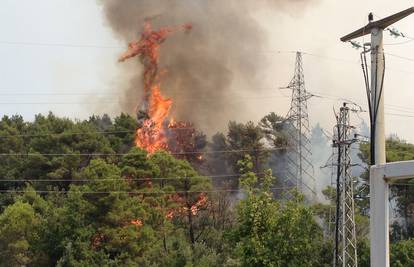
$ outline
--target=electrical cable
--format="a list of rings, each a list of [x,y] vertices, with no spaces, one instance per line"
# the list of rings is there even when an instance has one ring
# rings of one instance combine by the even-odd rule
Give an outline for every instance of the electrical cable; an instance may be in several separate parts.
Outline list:
[[[0,102],[1,105],[84,105],[103,104],[101,103],[108,104],[119,104],[119,101],[100,101],[98,102]],[[275,95],[264,95],[264,96],[242,97],[231,97],[231,100],[235,101],[246,100],[267,100],[272,98],[276,98],[285,97],[287,96]],[[202,102],[215,101],[218,99],[216,98],[182,98],[177,101],[190,102]],[[136,103],[131,101],[129,102],[122,102],[125,103],[130,103],[132,104]]]
[[[376,67],[375,71],[375,75],[374,80],[375,78],[374,88],[375,90],[371,89],[371,95],[372,101],[374,105],[373,108],[373,113],[370,114],[371,120],[371,124],[370,122],[371,127],[370,132],[371,137],[370,140],[370,166],[375,165],[375,143],[376,118],[377,104],[376,95],[372,96],[372,94],[376,92],[377,91],[378,81],[377,82],[378,74],[377,76],[378,67]],[[376,46],[375,51],[376,66],[378,66],[378,46],[377,48]]]
[[[35,92],[37,93],[29,92],[1,92],[5,90],[11,91],[9,90],[18,91],[18,89],[2,88],[4,89],[0,89],[0,95],[3,96],[21,96],[25,95],[32,96],[115,96],[119,94],[113,93],[102,93],[98,92],[82,93],[71,93],[61,92],[63,93],[57,92],[53,92],[49,93],[43,92]]]
[[[79,191],[64,191],[42,190],[0,190],[0,193],[31,193],[33,192],[41,194],[65,194],[73,192],[84,194],[112,194],[145,195],[175,194],[194,193],[200,194],[201,193],[207,193],[230,192],[245,192],[245,189],[223,189],[221,190],[193,190],[187,191],[183,190],[161,191],[156,192],[140,191],[83,191],[85,192]],[[279,187],[271,187],[270,190],[279,190],[285,188]]]
[[[400,45],[406,44],[411,42],[414,41],[414,37],[413,39],[410,39],[402,42],[394,43],[385,43],[384,46],[387,46]]]
[[[113,181],[118,181],[122,180],[131,181],[148,181],[179,180],[186,179],[189,177],[150,177],[146,178],[123,178],[125,179],[117,178],[105,178],[93,180],[89,179],[1,179],[0,177],[0,182],[16,182],[20,183],[25,182],[38,182],[43,183],[43,182],[47,183],[62,182],[70,182],[74,183],[81,182],[90,182]],[[240,177],[242,174],[223,174],[221,175],[205,175],[207,176],[201,175],[197,177],[203,178],[222,179],[232,177]],[[258,173],[252,172],[252,174],[261,175],[266,174],[262,172]]]
[[[4,41],[0,41],[1,46],[2,45],[9,45],[30,46],[39,46],[56,47],[60,47],[81,48],[92,48],[113,49],[122,49],[126,48],[124,46],[106,45],[94,45],[80,44],[50,43],[44,43],[38,42],[40,43],[34,42],[18,42]]]
[[[390,56],[401,59],[414,62],[414,59],[412,58],[410,58],[394,54],[390,53],[383,53],[386,54],[389,56]]]
[[[129,156],[127,155],[133,156],[137,154],[131,153],[0,153],[0,157],[3,156],[35,156],[33,157],[40,156]],[[227,153],[255,152],[264,151],[264,152],[268,151],[272,151],[285,150],[292,147],[279,147],[277,148],[253,149],[249,149],[227,150],[222,150],[200,151],[174,152],[168,152],[168,154],[173,155],[204,154]]]
[[[381,84],[378,98],[378,102],[376,106],[377,106],[375,113],[376,116],[377,116],[378,111],[380,102],[382,97],[383,89],[384,80],[385,74],[385,56],[383,53],[383,65],[384,63],[383,69],[381,81]],[[376,117],[375,118],[376,121]]]

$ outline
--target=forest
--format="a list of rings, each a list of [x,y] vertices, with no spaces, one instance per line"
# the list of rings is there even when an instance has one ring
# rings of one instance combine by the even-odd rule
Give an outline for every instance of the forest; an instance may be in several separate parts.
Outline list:
[[[137,121],[125,113],[111,119],[108,115],[93,116],[86,120],[73,120],[50,114],[37,115],[33,121],[25,121],[22,116],[4,116],[0,123],[0,266],[332,266],[333,252],[333,239],[332,212],[335,197],[334,189],[328,186],[323,191],[326,200],[316,203],[309,202],[306,197],[294,189],[283,191],[279,189],[277,161],[286,153],[286,138],[281,117],[273,113],[266,116],[258,123],[250,122],[245,123],[229,122],[227,130],[210,138],[190,126],[176,133],[170,152],[149,153],[135,146],[134,140]],[[393,186],[391,203],[397,219],[393,220],[391,236],[391,266],[414,266],[414,188],[409,184]],[[359,177],[355,177],[355,192],[359,266],[369,266],[369,193],[367,182],[368,172],[364,171]],[[414,146],[393,136],[387,142],[387,161],[414,159]],[[369,159],[369,144],[360,144],[358,157],[366,164]]]

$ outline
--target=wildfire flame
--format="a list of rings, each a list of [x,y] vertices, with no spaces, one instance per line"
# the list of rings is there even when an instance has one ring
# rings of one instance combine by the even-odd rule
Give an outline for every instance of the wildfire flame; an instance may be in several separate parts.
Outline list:
[[[137,129],[135,143],[138,146],[144,149],[151,154],[159,150],[167,150],[168,146],[165,128],[168,126],[167,119],[170,110],[173,103],[171,99],[165,98],[161,93],[160,73],[158,68],[159,56],[159,50],[161,45],[169,35],[181,29],[187,31],[192,29],[191,25],[187,24],[177,27],[165,27],[161,28],[157,31],[153,30],[150,21],[146,19],[140,41],[130,43],[126,52],[121,55],[118,61],[122,62],[137,55],[144,66],[143,84],[144,82],[144,98],[143,105],[137,109],[138,121],[143,120],[141,127]]]
[[[186,33],[192,29],[192,25],[186,24],[176,27],[165,27],[161,28],[157,31],[153,30],[150,21],[146,19],[140,40],[129,44],[127,51],[122,54],[118,60],[119,62],[123,62],[128,59],[138,56],[140,61],[144,67],[143,79],[144,89],[144,97],[142,105],[136,108],[137,115],[140,126],[136,132],[135,145],[144,149],[150,154],[160,150],[173,151],[185,155],[186,152],[193,151],[198,147],[194,141],[197,137],[197,133],[192,124],[184,122],[177,122],[173,119],[168,118],[173,102],[172,100],[163,96],[161,92],[161,84],[160,80],[162,75],[158,67],[160,46],[170,34],[183,29]],[[197,215],[201,207],[207,206],[207,196],[202,192],[194,204],[190,206],[178,195],[174,195],[172,200],[180,204],[180,207],[168,210],[164,217],[170,220],[175,216],[188,214]],[[182,130],[174,134],[174,143],[170,149],[167,133],[168,130],[178,129]],[[138,226],[142,226],[142,221],[137,219],[130,222],[132,224]],[[201,155],[197,153],[192,153],[192,157],[195,157],[199,162],[203,159]],[[191,160],[192,158],[183,157],[184,159]]]
[[[198,197],[197,202],[190,206],[185,206],[185,200],[177,194],[172,196],[171,199],[173,201],[180,204],[180,207],[168,210],[166,215],[165,216],[166,219],[171,220],[175,217],[188,215],[187,214],[189,210],[193,216],[197,215],[201,208],[203,208],[207,207],[208,203],[208,199],[206,194],[205,193],[201,193]]]
[[[138,227],[143,225],[143,222],[141,220],[137,219],[135,220],[131,220],[130,224],[131,223],[133,225],[137,226]]]
[[[150,153],[153,153],[159,150],[166,150],[168,146],[167,145],[167,139],[165,133],[164,123],[168,115],[173,102],[169,99],[164,98],[161,94],[160,87],[159,85],[154,85],[151,91],[149,110],[148,116],[149,114],[150,119],[145,120],[141,128],[137,129],[136,135],[135,144]]]

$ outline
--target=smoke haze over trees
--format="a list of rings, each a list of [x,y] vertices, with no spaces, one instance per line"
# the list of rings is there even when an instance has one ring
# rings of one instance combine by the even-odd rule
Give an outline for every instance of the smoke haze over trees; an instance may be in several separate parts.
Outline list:
[[[151,19],[155,28],[166,26],[174,26],[189,22],[194,26],[190,34],[179,34],[172,36],[162,45],[161,52],[160,64],[166,71],[162,78],[162,90],[166,96],[173,98],[173,115],[179,120],[187,120],[193,122],[204,131],[210,134],[217,130],[222,130],[228,121],[235,118],[239,118],[244,107],[231,99],[236,95],[240,96],[245,92],[258,90],[262,83],[258,74],[266,68],[267,60],[262,51],[268,41],[264,30],[254,17],[254,13],[259,10],[271,8],[277,12],[285,12],[298,13],[314,1],[302,0],[290,1],[284,0],[242,1],[230,0],[226,1],[216,0],[203,1],[199,0],[168,1],[158,0],[124,1],[107,0],[98,2],[102,4],[106,19],[117,37],[127,43],[138,39],[145,19]],[[120,104],[124,111],[131,112],[142,99],[141,68],[136,61],[127,64],[125,73],[130,74],[130,81],[125,88],[116,88],[122,91],[123,99]]]

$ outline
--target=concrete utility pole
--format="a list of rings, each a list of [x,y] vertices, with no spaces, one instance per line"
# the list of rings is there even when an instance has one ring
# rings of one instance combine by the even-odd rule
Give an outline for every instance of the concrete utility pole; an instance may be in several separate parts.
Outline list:
[[[350,154],[351,146],[356,140],[355,138],[351,138],[351,131],[355,128],[350,125],[350,109],[344,103],[336,117],[337,123],[334,130],[334,134],[333,147],[337,149],[337,163],[333,165],[337,167],[336,194],[335,238],[335,248],[334,267],[353,267],[357,266],[357,250],[356,235],[354,213],[354,201],[353,192],[354,194],[353,180],[351,176],[351,159]]]
[[[347,42],[370,33],[371,37],[371,87],[367,89],[369,107],[370,111],[371,129],[371,165],[376,165],[371,167],[370,178],[370,227],[371,259],[371,266],[376,267],[389,267],[389,235],[388,190],[388,183],[381,174],[380,168],[385,168],[386,164],[385,146],[384,107],[384,91],[383,86],[385,70],[384,66],[385,64],[383,48],[383,30],[394,23],[406,17],[414,12],[414,7],[413,7],[377,21],[373,21],[373,16],[370,12],[369,19],[369,23],[365,26],[341,38],[340,41]],[[391,172],[390,177],[395,177]],[[412,173],[414,176],[414,164]]]
[[[301,52],[296,52],[296,59],[294,76],[286,88],[292,90],[291,106],[287,116],[288,121],[290,122],[288,127],[289,139],[289,143],[293,147],[289,149],[287,157],[288,159],[288,171],[287,180],[285,183],[288,188],[295,186],[299,191],[312,198],[316,197],[315,188],[314,190],[315,183],[313,175],[313,166],[310,160],[311,154],[309,136],[309,120],[307,104],[307,100],[313,96],[306,91],[302,62],[302,56]]]

